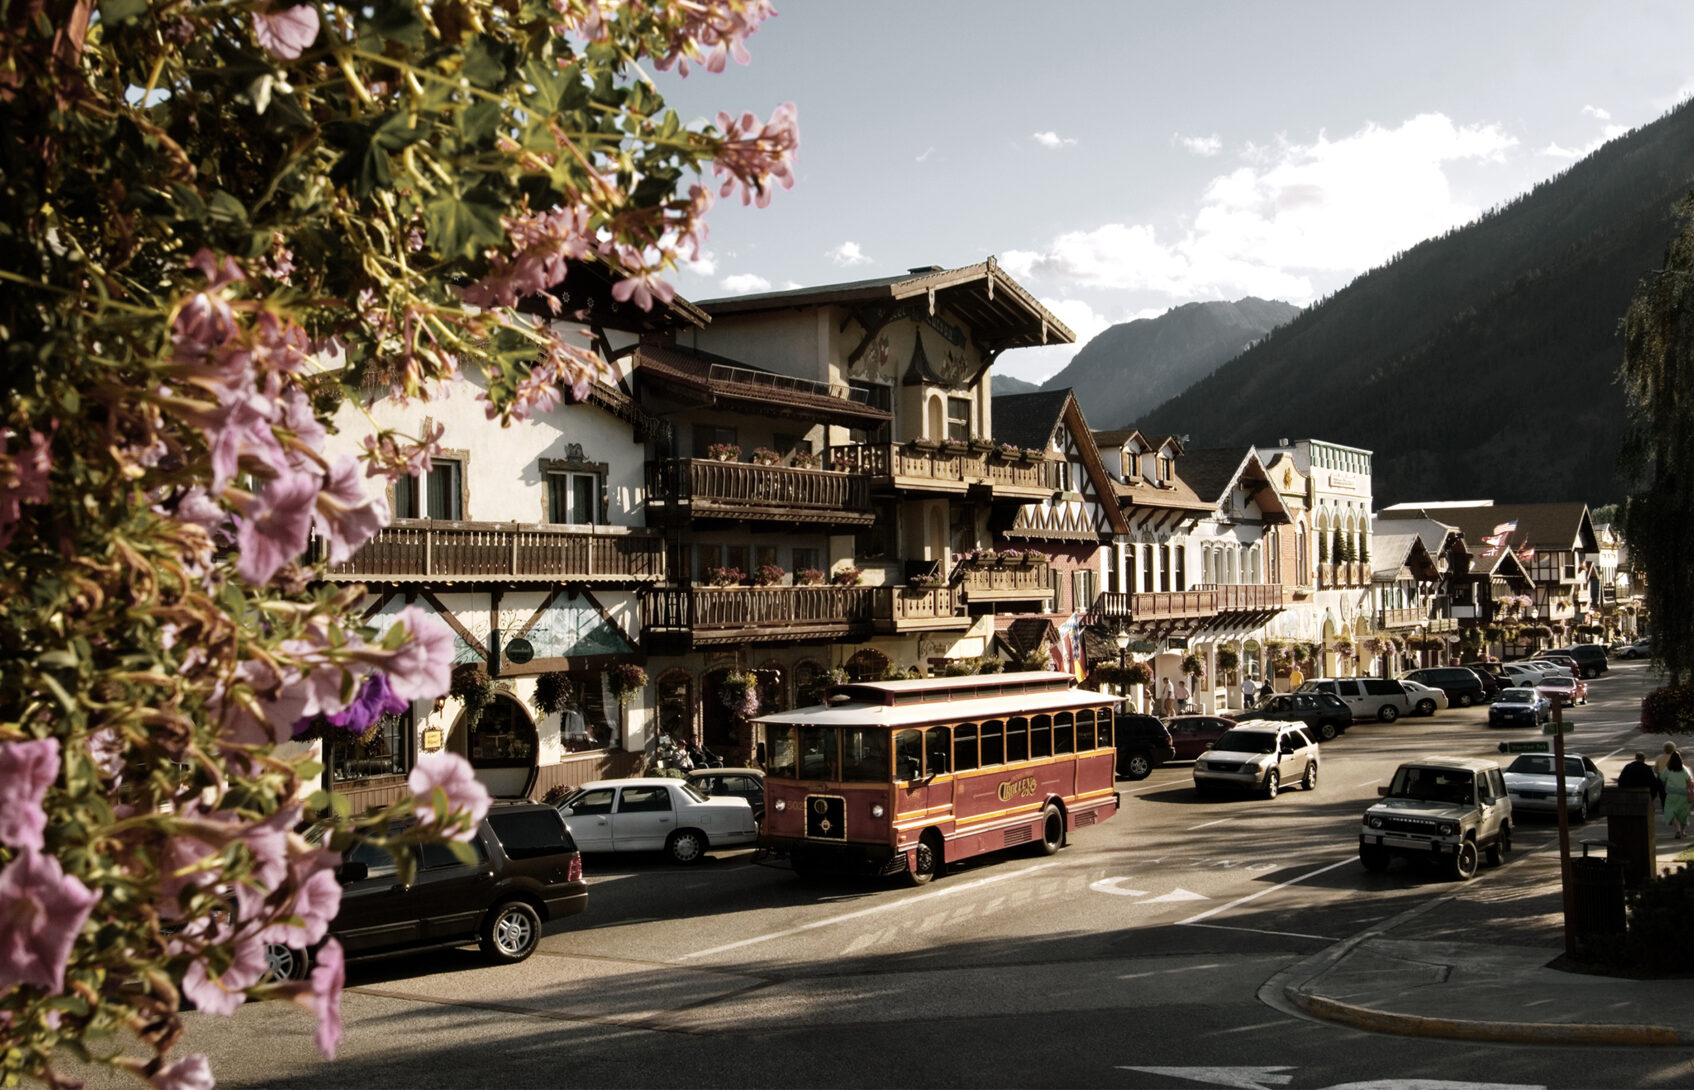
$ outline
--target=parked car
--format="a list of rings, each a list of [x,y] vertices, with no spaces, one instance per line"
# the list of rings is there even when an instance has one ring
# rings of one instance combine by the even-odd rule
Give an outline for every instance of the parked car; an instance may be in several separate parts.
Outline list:
[[[1164,720],[1175,750],[1174,759],[1183,760],[1192,760],[1197,758],[1228,731],[1237,725],[1237,720],[1231,717],[1196,714],[1177,716]]]
[[[1549,701],[1565,707],[1587,703],[1588,683],[1575,678],[1556,676],[1549,676],[1536,686],[1537,691],[1547,697]]]
[[[1305,724],[1314,736],[1323,741],[1331,741],[1353,724],[1352,711],[1338,698],[1327,693],[1296,693],[1274,694],[1261,700],[1243,720],[1248,718],[1273,721],[1298,722]]]
[[[1446,710],[1450,705],[1447,695],[1443,690],[1412,680],[1402,679],[1400,683],[1406,690],[1413,704],[1413,713],[1420,716],[1433,716],[1437,710]]]
[[[1402,680],[1408,679],[1442,689],[1447,695],[1451,704],[1458,707],[1467,707],[1485,700],[1486,691],[1480,677],[1471,670],[1461,667],[1427,667],[1413,670],[1403,675]]]
[[[1572,656],[1561,651],[1549,651],[1539,654],[1539,659],[1556,663],[1568,669],[1572,677],[1581,678],[1586,676],[1579,662]]]
[[[1533,659],[1525,660],[1527,664],[1541,668],[1545,674],[1559,674],[1575,678],[1578,671],[1573,662],[1563,662],[1547,658],[1538,657]]]
[[[1154,716],[1130,712],[1121,712],[1115,716],[1116,771],[1119,777],[1131,780],[1145,779],[1154,768],[1173,758],[1175,752],[1171,734],[1163,721]]]
[[[1510,686],[1533,688],[1537,684],[1551,671],[1522,662],[1513,662],[1504,665],[1504,672]]]
[[[464,863],[444,844],[432,843],[402,848],[411,856],[411,879],[402,883],[396,857],[380,845],[361,841],[350,848],[336,874],[342,885],[340,907],[328,930],[350,958],[479,943],[484,955],[495,964],[516,964],[532,955],[547,930],[587,907],[588,889],[578,848],[554,808],[526,801],[495,801],[468,844],[475,860]],[[310,966],[310,953],[274,944],[266,950],[272,977],[303,980]]]
[[[663,851],[677,864],[698,863],[709,850],[753,844],[757,839],[758,827],[746,798],[710,798],[685,780],[665,778],[634,778],[588,782],[560,803],[559,811],[582,852]]]
[[[1394,722],[1400,715],[1412,713],[1412,703],[1404,687],[1397,680],[1368,677],[1338,679],[1318,678],[1305,681],[1296,692],[1322,692],[1339,698],[1351,711],[1355,720],[1373,718],[1385,722]]]
[[[1641,638],[1625,646],[1616,652],[1617,657],[1621,659],[1639,659],[1651,657],[1651,638]]]
[[[1558,802],[1555,756],[1549,753],[1526,753],[1518,755],[1504,771],[1504,779],[1515,812],[1532,811],[1556,813]],[[1565,758],[1567,813],[1577,822],[1586,822],[1600,802],[1604,787],[1604,777],[1593,761],[1585,756],[1566,753]]]
[[[1490,865],[1499,865],[1511,845],[1512,805],[1500,768],[1492,761],[1446,756],[1431,756],[1400,765],[1388,785],[1377,788],[1382,800],[1368,808],[1363,818],[1359,846],[1360,863],[1372,872],[1385,870],[1394,856],[1444,863],[1452,877],[1463,882],[1475,874],[1480,853],[1485,853]]]
[[[1483,703],[1489,703],[1497,699],[1504,686],[1497,676],[1483,668],[1485,664],[1481,663],[1472,663],[1465,667],[1478,677],[1484,686]]]
[[[1196,792],[1204,795],[1217,786],[1262,792],[1266,798],[1275,798],[1284,783],[1298,783],[1307,790],[1316,789],[1320,757],[1319,747],[1306,733],[1303,727],[1262,720],[1243,720],[1222,736],[1213,747],[1195,761],[1193,772]]]
[[[686,780],[710,798],[736,797],[745,799],[753,811],[755,822],[762,822],[765,809],[765,799],[762,770],[754,768],[706,768],[692,770],[686,774]]]
[[[1609,655],[1607,649],[1600,644],[1578,643],[1559,649],[1564,653],[1574,657],[1581,668],[1581,678],[1591,679],[1609,671]]]
[[[1503,691],[1500,698],[1489,708],[1489,726],[1539,725],[1548,721],[1551,716],[1551,703],[1549,697],[1532,687],[1512,687]]]

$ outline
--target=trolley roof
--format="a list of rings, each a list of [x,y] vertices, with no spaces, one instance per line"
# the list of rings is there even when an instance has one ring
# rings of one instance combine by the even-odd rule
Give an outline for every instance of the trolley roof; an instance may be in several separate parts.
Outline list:
[[[830,688],[825,704],[764,715],[752,721],[768,725],[851,726],[897,727],[946,721],[986,720],[1118,703],[1119,696],[1076,688],[1070,675],[1056,672],[1022,672],[1016,673],[844,684]]]

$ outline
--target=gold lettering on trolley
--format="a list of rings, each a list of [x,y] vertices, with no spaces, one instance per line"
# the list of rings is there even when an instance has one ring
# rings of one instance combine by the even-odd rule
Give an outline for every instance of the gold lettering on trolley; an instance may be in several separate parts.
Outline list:
[[[1032,776],[1003,782],[998,786],[998,797],[1002,802],[1011,800],[1018,797],[1036,795],[1039,789],[1037,779]]]

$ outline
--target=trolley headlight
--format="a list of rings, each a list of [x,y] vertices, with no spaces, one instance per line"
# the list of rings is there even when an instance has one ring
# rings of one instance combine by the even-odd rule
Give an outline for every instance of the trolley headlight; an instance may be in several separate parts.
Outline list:
[[[787,803],[785,799],[780,799],[780,798],[774,801],[774,809],[779,812],[785,811],[787,808]]]
[[[872,805],[870,811],[872,817],[880,819],[885,815],[885,809],[882,804],[878,803]]]

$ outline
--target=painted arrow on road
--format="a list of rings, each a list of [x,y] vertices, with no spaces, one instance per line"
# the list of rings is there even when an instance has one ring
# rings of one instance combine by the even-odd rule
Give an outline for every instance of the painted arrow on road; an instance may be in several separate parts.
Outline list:
[[[1122,884],[1132,880],[1126,876],[1099,880],[1090,885],[1090,890],[1109,894],[1133,897],[1147,897],[1147,899],[1135,903],[1142,904],[1182,902],[1210,899],[1204,895],[1178,888],[1169,893],[1158,896],[1148,897],[1149,891],[1127,888]]]

